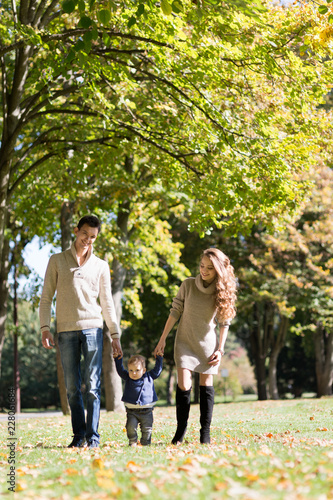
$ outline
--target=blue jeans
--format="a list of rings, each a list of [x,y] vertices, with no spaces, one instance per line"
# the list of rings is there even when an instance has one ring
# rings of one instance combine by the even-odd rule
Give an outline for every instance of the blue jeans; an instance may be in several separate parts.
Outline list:
[[[138,424],[140,424],[141,432],[141,438],[140,443],[145,446],[151,444],[151,439],[153,423],[153,407],[148,408],[139,409],[133,408],[126,408],[127,415],[126,428],[127,432],[127,436],[129,440],[129,444],[137,443],[138,436],[137,431]]]
[[[71,411],[71,417],[74,436],[81,437],[86,437],[87,440],[93,439],[99,442],[98,428],[100,413],[101,376],[102,362],[103,338],[103,332],[101,328],[93,328],[84,330],[64,332],[60,332],[58,336],[58,341],[64,373],[66,387],[69,404]],[[81,351],[83,354],[85,363],[84,378],[86,388],[87,422],[85,419],[85,415],[83,399],[81,389]]]

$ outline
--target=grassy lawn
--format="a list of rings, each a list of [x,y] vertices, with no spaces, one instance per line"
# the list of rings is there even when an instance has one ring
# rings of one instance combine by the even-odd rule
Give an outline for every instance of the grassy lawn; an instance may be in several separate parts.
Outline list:
[[[157,407],[154,412],[154,423],[153,444],[149,447],[129,448],[124,426],[126,416],[112,413],[102,413],[100,422],[101,448],[94,450],[66,448],[71,439],[70,417],[16,419],[17,446],[15,452],[15,498],[52,499],[139,499],[143,498],[184,500],[207,499],[273,499],[294,500],[309,499],[324,500],[333,499],[333,398],[258,402],[220,403],[215,405],[212,432],[212,445],[199,445],[199,407],[192,404],[186,443],[177,447],[169,444],[175,430],[175,407]],[[1,450],[0,460],[2,472],[0,479],[1,493],[5,498],[14,496],[8,490],[7,475],[10,470],[7,444],[8,440],[7,420],[1,420]]]

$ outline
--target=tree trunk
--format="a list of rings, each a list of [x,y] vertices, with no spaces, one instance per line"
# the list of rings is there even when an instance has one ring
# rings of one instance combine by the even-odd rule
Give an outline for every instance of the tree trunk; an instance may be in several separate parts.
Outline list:
[[[266,368],[265,364],[266,360],[266,355],[264,341],[261,336],[260,322],[259,317],[259,313],[257,304],[254,304],[253,309],[253,323],[250,338],[252,354],[254,360],[255,366],[255,372],[257,383],[258,400],[267,400],[266,377]]]
[[[103,351],[103,368],[106,403],[106,411],[116,411],[123,410],[125,405],[121,402],[122,386],[122,382],[116,371],[112,355],[112,345],[109,332],[106,329],[104,333],[104,339],[107,339],[104,344]],[[122,293],[127,273],[126,269],[117,258],[114,258],[112,265],[112,294],[119,326],[120,325],[122,314],[122,302],[121,304]],[[119,204],[117,219],[117,225],[121,234],[120,240],[123,246],[127,247],[129,240],[128,224],[131,205],[131,200],[126,200]],[[126,157],[124,165],[124,169],[130,174],[133,170],[133,157]]]
[[[273,343],[269,361],[269,389],[270,399],[278,400],[279,398],[277,383],[277,362],[279,354],[281,350],[284,345],[289,322],[288,318],[284,316],[280,317],[280,322],[278,332],[276,337],[273,341]]]
[[[3,249],[0,262],[1,266],[0,267],[0,376],[1,374],[1,367],[2,351],[4,343],[5,337],[5,325],[7,317],[8,298],[9,294],[8,281],[8,276],[10,268],[9,255],[10,247],[8,237],[4,241]]]
[[[172,404],[173,395],[175,382],[175,378],[174,369],[170,367],[169,372],[167,387],[167,404],[170,405]]]
[[[103,334],[103,370],[105,394],[106,408],[107,411],[124,411],[124,405],[121,400],[122,394],[122,383],[121,379],[116,371],[112,353],[112,343],[109,331],[105,324]],[[118,260],[114,259],[112,268],[113,272],[112,292],[118,323],[120,324],[122,311],[121,302],[121,293],[126,274],[126,270],[120,264]]]
[[[333,370],[333,332],[328,334],[319,324],[316,330],[313,334],[314,345],[315,349],[315,366],[317,382],[317,397],[328,396],[332,396]]]
[[[105,403],[107,411],[124,412],[124,405],[121,400],[122,396],[122,383],[120,378],[117,373],[112,353],[112,343],[108,329],[105,324],[103,332],[103,371],[105,394]]]
[[[8,192],[10,172],[9,166],[9,162],[0,161],[0,262],[3,263],[6,258],[6,249],[7,239],[5,235],[6,230],[7,226],[8,214]],[[3,148],[1,145],[0,154],[0,159],[3,154]],[[5,278],[7,281],[8,275]],[[0,273],[3,274],[3,272]]]
[[[62,252],[70,248],[72,242],[73,224],[73,219],[75,206],[75,202],[71,201],[66,201],[62,203],[60,220],[61,230],[61,242]]]
[[[195,372],[193,375],[194,390],[193,393],[193,403],[198,404],[199,402],[199,373]]]
[[[72,225],[73,219],[75,202],[63,202],[61,209],[60,221],[61,233],[61,239],[62,251],[66,250],[70,247],[72,240]],[[61,361],[60,351],[58,343],[58,338],[55,334],[56,355],[57,375],[61,408],[64,415],[70,414],[70,409],[68,401],[63,369]]]
[[[20,381],[19,355],[18,344],[18,331],[19,327],[18,312],[18,302],[17,291],[18,287],[17,264],[15,257],[15,251],[13,252],[14,258],[14,296],[13,313],[14,335],[14,375],[15,401],[15,405],[16,413],[21,413],[21,404]]]

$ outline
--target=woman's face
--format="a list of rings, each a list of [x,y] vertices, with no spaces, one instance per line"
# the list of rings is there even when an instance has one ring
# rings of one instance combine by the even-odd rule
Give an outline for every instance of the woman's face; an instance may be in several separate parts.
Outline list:
[[[204,255],[200,263],[200,273],[202,278],[205,282],[210,283],[215,279],[217,274],[215,269],[209,257],[205,256]]]

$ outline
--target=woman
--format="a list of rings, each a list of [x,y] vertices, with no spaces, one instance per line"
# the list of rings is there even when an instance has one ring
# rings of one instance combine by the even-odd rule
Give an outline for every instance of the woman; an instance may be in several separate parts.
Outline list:
[[[209,248],[202,253],[200,264],[200,274],[193,278],[186,279],[181,285],[177,295],[173,301],[170,313],[159,341],[154,351],[154,355],[163,355],[166,343],[166,338],[180,317],[180,320],[175,339],[174,354],[177,372],[176,408],[177,429],[171,444],[178,444],[182,442],[185,435],[190,408],[192,372],[199,372],[200,398],[200,443],[210,443],[210,426],[212,418],[214,399],[213,375],[218,373],[218,367],[224,352],[224,347],[230,323],[235,315],[236,287],[236,281],[233,268],[228,257],[222,252],[215,248]],[[216,328],[219,324],[219,339],[217,342]]]

